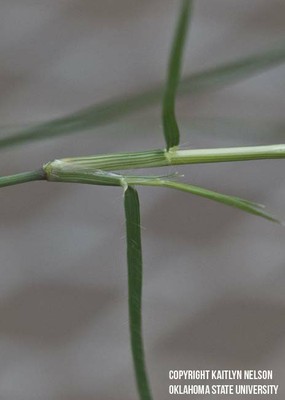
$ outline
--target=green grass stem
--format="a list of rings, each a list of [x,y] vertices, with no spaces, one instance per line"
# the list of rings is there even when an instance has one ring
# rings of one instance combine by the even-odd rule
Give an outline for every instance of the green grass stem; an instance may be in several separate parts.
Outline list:
[[[39,169],[41,170],[25,172],[7,176],[4,176],[0,177],[0,187],[3,187],[10,186],[33,181],[44,180],[46,179],[44,170],[43,169]]]
[[[163,150],[152,150],[140,152],[119,153],[115,154],[108,154],[93,156],[67,158],[47,163],[43,167],[48,176],[48,180],[58,180],[63,173],[68,173],[84,171],[93,171],[97,169],[108,171],[114,171],[119,170],[169,166],[193,164],[210,163],[272,159],[280,159],[285,158],[285,144],[275,144],[277,145],[254,146],[202,149],[174,150],[167,152]]]
[[[14,185],[26,182],[45,179],[49,181],[66,182],[81,182],[85,179],[87,183],[92,183],[117,186],[120,179],[121,175],[114,173],[108,173],[108,171],[114,171],[132,169],[139,169],[153,167],[158,167],[193,164],[226,162],[256,160],[269,159],[280,159],[285,158],[285,144],[280,144],[276,145],[256,146],[204,149],[172,150],[168,152],[161,150],[154,150],[138,152],[123,153],[81,157],[68,158],[51,161],[44,165],[41,170],[0,177],[0,187]]]

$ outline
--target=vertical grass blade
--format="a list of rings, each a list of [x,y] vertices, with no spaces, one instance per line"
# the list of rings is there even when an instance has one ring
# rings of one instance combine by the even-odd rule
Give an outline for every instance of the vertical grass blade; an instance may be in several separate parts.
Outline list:
[[[168,70],[166,86],[163,101],[162,111],[163,127],[167,150],[179,144],[179,128],[176,120],[175,111],[175,100],[180,78],[183,54],[188,28],[192,2],[191,0],[183,0],[182,4],[181,13],[178,22],[173,42],[168,66]]]
[[[130,328],[131,346],[137,386],[140,398],[140,400],[151,400],[152,398],[148,381],[145,364],[144,355],[142,331],[142,312],[141,308],[142,296],[142,252],[141,243],[140,220],[140,215],[139,200],[137,192],[134,188],[128,187],[125,192],[124,199],[124,203],[126,220],[127,242],[128,283],[129,303],[129,320]]]

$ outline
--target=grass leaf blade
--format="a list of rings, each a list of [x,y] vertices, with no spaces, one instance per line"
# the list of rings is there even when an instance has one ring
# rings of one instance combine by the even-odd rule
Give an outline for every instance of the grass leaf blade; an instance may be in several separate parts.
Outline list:
[[[19,130],[15,133],[9,129],[9,135],[0,138],[0,149],[44,139],[90,130],[103,125],[117,120],[134,112],[150,106],[155,103],[161,101],[163,91],[162,86],[158,86],[152,89],[125,97],[115,99],[85,108],[77,112],[58,118],[49,121],[36,124],[30,127]],[[285,48],[274,49],[260,54],[251,56],[223,65],[207,69],[190,75],[181,80],[178,89],[178,93],[182,94],[195,93],[211,89],[212,90],[234,83],[266,70],[277,66],[285,62]]]
[[[142,271],[142,252],[141,243],[140,220],[140,211],[139,200],[137,192],[134,188],[128,187],[125,192],[124,197],[124,203],[126,220],[127,242],[128,283],[129,303],[129,316],[131,343],[132,353],[135,370],[136,379],[140,400],[151,400],[152,398],[148,382],[144,358],[143,340],[142,333],[142,313],[141,309],[142,295],[142,280],[143,276]]]
[[[226,195],[206,189],[196,186],[188,184],[178,182],[170,181],[164,181],[162,186],[179,190],[203,197],[221,203],[237,208],[245,212],[259,216],[271,221],[280,223],[280,221],[272,215],[268,213],[263,210],[263,206],[257,203],[242,199],[238,197],[234,196]]]
[[[183,53],[187,34],[192,3],[190,0],[183,0],[181,11],[176,30],[171,50],[168,68],[167,81],[163,101],[162,113],[163,127],[167,150],[179,144],[179,130],[175,114],[175,100],[180,78]]]
[[[285,62],[285,48],[280,48],[278,49],[274,49],[264,53],[252,55],[247,57],[202,71],[193,74],[182,80],[180,87],[180,93],[185,93],[221,88],[227,85],[232,84],[262,72],[266,70],[279,65]]]

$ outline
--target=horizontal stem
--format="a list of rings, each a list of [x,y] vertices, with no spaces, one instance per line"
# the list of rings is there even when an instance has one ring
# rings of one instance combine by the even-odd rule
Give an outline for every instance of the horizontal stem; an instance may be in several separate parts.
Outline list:
[[[221,148],[186,150],[180,150],[173,153],[175,154],[170,154],[171,164],[172,165],[207,163],[242,161],[265,159],[274,159],[285,158],[285,144],[280,144],[276,145],[256,146]]]
[[[285,158],[285,144],[279,144],[276,145],[223,148],[184,150],[171,149],[170,151],[162,150],[155,150],[140,152],[112,154],[85,157],[67,158],[59,160],[55,160],[44,165],[42,169],[8,176],[0,177],[0,187],[8,186],[38,180],[85,183],[117,186],[122,184],[122,176],[120,175],[107,173],[107,171],[115,171],[120,170],[170,166],[192,164],[225,162],[242,161],[264,159],[278,159]],[[134,179],[139,179],[139,177],[134,177]]]
[[[74,174],[87,174],[96,170],[113,171],[119,170],[169,166],[178,165],[208,163],[228,162],[264,159],[274,159],[285,158],[285,144],[279,144],[277,145],[239,147],[204,149],[198,149],[180,150],[172,149],[168,152],[164,150],[157,150],[140,152],[112,154],[85,157],[69,158],[54,161],[44,165],[44,169],[47,175],[48,180],[60,181],[60,176]]]
[[[31,181],[42,180],[46,179],[45,173],[42,168],[40,170],[21,173],[16,174],[7,176],[0,177],[0,187],[2,187],[14,185],[29,182]]]

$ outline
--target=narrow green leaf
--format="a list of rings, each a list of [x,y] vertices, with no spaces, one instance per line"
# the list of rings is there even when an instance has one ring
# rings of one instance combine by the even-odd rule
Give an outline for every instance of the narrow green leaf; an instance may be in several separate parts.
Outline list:
[[[180,93],[184,93],[215,89],[218,89],[227,85],[232,84],[249,77],[260,73],[266,70],[279,65],[285,62],[285,47],[268,50],[267,52],[256,54],[219,66],[214,67],[191,75],[182,80],[180,88]]]
[[[228,205],[239,209],[248,213],[256,215],[264,218],[271,221],[280,223],[280,221],[270,214],[263,211],[264,206],[260,204],[239,198],[240,197],[231,196],[222,194],[202,188],[197,186],[171,181],[164,181],[161,186],[175,189],[190,193]]]
[[[264,206],[260,204],[239,198],[234,196],[226,195],[196,186],[156,177],[146,179],[143,177],[132,177],[124,176],[126,182],[136,185],[151,186],[163,187],[175,189],[193,194],[202,197],[224,204],[230,206],[237,208],[248,213],[256,215],[264,218],[268,220],[283,224],[277,218],[270,214],[264,211]]]
[[[87,131],[114,121],[137,110],[143,109],[152,103],[160,100],[160,91],[155,90],[151,90],[127,97],[123,97],[105,102],[85,108],[77,112],[58,118],[31,126],[20,131],[18,128],[16,133],[12,133],[0,139],[0,148],[5,148],[20,144],[26,143],[32,141],[55,137],[78,132]]]
[[[125,192],[124,201],[126,221],[127,241],[128,284],[129,301],[129,318],[132,354],[135,370],[136,380],[138,391],[140,396],[140,400],[151,400],[152,398],[148,381],[145,364],[144,355],[142,329],[142,312],[141,308],[142,298],[142,281],[143,277],[142,266],[142,252],[141,243],[140,220],[140,213],[139,200],[137,192],[134,188],[128,187]]]
[[[162,111],[162,115],[163,127],[167,150],[173,147],[178,146],[179,142],[179,130],[175,114],[175,100],[180,78],[182,61],[185,44],[189,22],[192,1],[188,0],[183,0],[180,16],[178,21],[170,55],[168,69],[166,86],[163,100]]]
[[[109,123],[137,111],[150,106],[155,103],[161,101],[163,91],[162,86],[158,86],[152,89],[125,97],[114,99],[100,104],[94,105],[63,117],[36,124],[32,126],[12,133],[9,128],[9,134],[5,137],[0,138],[0,148],[5,148],[38,140],[90,130],[102,125]],[[277,66],[285,62],[285,48],[280,48],[244,58],[224,65],[215,67],[199,72],[192,74],[182,79],[178,88],[180,94],[196,93],[211,89],[216,89],[239,81],[266,70]]]

